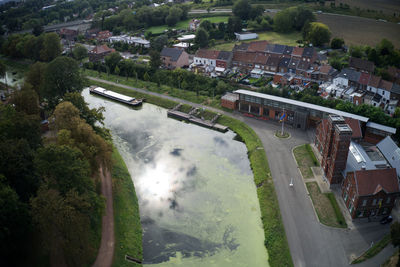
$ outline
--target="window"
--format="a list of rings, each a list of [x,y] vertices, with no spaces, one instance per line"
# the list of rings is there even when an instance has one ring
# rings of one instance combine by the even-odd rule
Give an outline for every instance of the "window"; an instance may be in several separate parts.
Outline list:
[[[362,205],[362,206],[366,206],[367,202],[367,199],[364,199]]]
[[[387,197],[386,202],[386,204],[389,204],[391,200],[391,198],[389,197]]]
[[[358,211],[358,217],[363,217],[364,215],[364,211]]]
[[[377,201],[376,199],[373,199],[373,201],[372,205],[375,206]]]

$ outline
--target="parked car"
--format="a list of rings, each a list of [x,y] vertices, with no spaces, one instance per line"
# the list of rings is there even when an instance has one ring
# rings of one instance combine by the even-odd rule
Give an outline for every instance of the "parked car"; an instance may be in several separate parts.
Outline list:
[[[380,223],[383,224],[387,224],[392,222],[393,220],[392,216],[388,215],[390,216],[386,216],[380,220]]]

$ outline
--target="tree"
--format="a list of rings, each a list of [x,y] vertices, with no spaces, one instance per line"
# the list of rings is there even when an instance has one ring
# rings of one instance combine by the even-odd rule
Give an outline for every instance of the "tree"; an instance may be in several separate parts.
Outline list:
[[[160,51],[164,48],[163,47],[167,45],[168,41],[168,37],[166,35],[162,35],[157,37],[152,40],[151,41],[151,48],[155,50]]]
[[[253,20],[257,18],[258,17],[262,17],[263,14],[265,9],[264,8],[262,5],[257,5],[253,7],[252,7],[249,14],[249,19],[253,19]]]
[[[79,67],[76,61],[71,58],[65,57],[58,57],[48,64],[44,75],[43,96],[45,98],[49,101],[50,108],[54,107],[64,95],[69,92],[81,92],[83,88],[83,84],[84,80],[79,70]]]
[[[162,61],[161,63],[160,53],[156,50],[151,50],[150,53],[150,65],[153,70],[157,70],[161,65]]]
[[[364,50],[362,46],[351,46],[350,49],[350,54],[352,57],[361,58],[362,58],[364,54]]]
[[[308,23],[310,23],[316,21],[316,20],[315,16],[311,10],[301,6],[299,7],[293,8],[289,8],[292,17],[293,15],[294,19],[294,23],[293,25],[295,29],[299,31]]]
[[[34,25],[34,26],[32,30],[32,35],[33,33],[36,37],[37,36],[41,35],[44,31],[44,29],[42,25],[38,24]]]
[[[39,105],[39,98],[37,94],[34,90],[31,89],[32,86],[26,83],[25,83],[22,89],[23,90],[16,91],[14,92],[11,100],[12,104],[14,104],[17,111],[23,112],[29,115],[39,115],[40,110]]]
[[[208,46],[208,40],[209,36],[207,32],[204,29],[200,28],[196,31],[196,35],[194,40],[195,44],[197,44],[200,48],[204,48]]]
[[[236,1],[232,9],[233,14],[243,20],[247,20],[249,17],[251,10],[251,6],[248,0],[240,0]]]
[[[111,53],[105,57],[105,65],[109,68],[110,72],[112,72],[113,73],[115,68],[122,59],[123,59],[121,55],[117,52],[112,52],[114,53]]]
[[[341,38],[336,37],[332,39],[331,44],[331,48],[334,49],[340,49],[342,48],[344,44],[344,40]]]
[[[88,52],[86,48],[82,45],[81,44],[77,44],[73,50],[73,55],[75,59],[79,61],[85,58],[86,57],[87,57]]]
[[[29,69],[25,76],[25,81],[30,84],[32,85],[33,90],[35,90],[39,97],[40,99],[40,92],[42,87],[44,83],[44,77],[47,65],[46,63],[38,62],[35,63],[29,66]]]
[[[400,116],[400,107],[396,107],[393,117],[396,118],[398,118],[399,120]]]
[[[44,61],[49,62],[51,61],[60,55],[62,50],[59,36],[55,33],[48,33],[44,35],[43,49],[40,52],[40,58]]]
[[[315,46],[320,46],[324,44],[329,42],[331,34],[331,33],[328,26],[322,23],[316,22],[311,22],[307,32],[306,33],[306,40],[307,40]]]
[[[179,8],[175,6],[172,6],[169,11],[169,15],[167,16],[165,21],[168,26],[173,26],[181,19],[183,14],[182,9]]]
[[[294,20],[289,10],[287,9],[280,11],[275,15],[273,20],[274,22],[274,30],[278,32],[286,33],[291,31],[293,30]]]
[[[400,224],[399,222],[395,222],[391,225],[390,229],[391,241],[394,247],[399,247],[400,245]],[[400,264],[400,258],[399,258],[396,266],[399,266]]]

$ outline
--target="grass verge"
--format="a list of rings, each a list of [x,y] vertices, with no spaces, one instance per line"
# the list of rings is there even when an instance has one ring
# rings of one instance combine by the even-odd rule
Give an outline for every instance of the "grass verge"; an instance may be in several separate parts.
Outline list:
[[[134,186],[126,166],[121,156],[116,148],[114,146],[112,155],[113,163],[112,173],[113,191],[114,219],[115,227],[115,249],[113,262],[113,266],[142,266],[138,264],[125,261],[125,255],[127,254],[135,258],[142,260],[143,256],[142,245],[142,230],[140,221],[139,208]]]
[[[334,193],[321,193],[319,186],[316,182],[307,182],[306,185],[311,197],[313,204],[314,208],[316,212],[320,222],[328,226],[340,228],[347,228],[347,225],[335,198]]]
[[[366,260],[375,256],[376,255],[386,247],[391,241],[391,239],[390,234],[386,234],[381,240],[375,244],[369,249],[365,252],[359,257],[351,262],[351,264],[357,264],[362,262]]]
[[[257,187],[257,193],[260,205],[261,215],[265,237],[265,245],[268,251],[270,266],[293,266],[292,260],[280,212],[279,205],[271,175],[266,155],[260,140],[254,131],[244,123],[231,117],[221,116],[217,122],[226,126],[235,132],[246,145],[248,152],[248,156],[253,173],[255,183]],[[146,98],[147,102],[166,108],[173,108],[177,103],[173,101],[158,97],[140,93],[116,86],[113,86],[99,82],[91,81],[91,83],[127,95],[137,97],[142,97]],[[206,110],[205,116],[215,115],[215,113]]]
[[[295,148],[294,149],[293,151],[297,164],[304,179],[312,178],[314,177],[312,172],[311,167],[318,166],[319,166],[318,161],[317,161],[313,152],[308,150],[312,148],[308,144],[304,145],[301,145]],[[307,149],[307,145],[308,145],[309,149]],[[312,161],[314,157],[315,161]]]
[[[399,250],[395,250],[397,251],[388,259],[380,266],[382,267],[395,267],[397,265],[399,258]]]

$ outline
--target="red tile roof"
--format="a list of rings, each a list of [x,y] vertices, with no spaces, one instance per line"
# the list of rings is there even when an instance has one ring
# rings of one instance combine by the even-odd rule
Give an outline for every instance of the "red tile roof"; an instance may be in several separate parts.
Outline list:
[[[267,61],[269,56],[262,53],[257,53],[257,54],[254,61],[255,64],[260,64],[265,65]]]
[[[378,88],[381,78],[382,77],[374,76],[376,75],[371,75],[370,80],[368,84],[369,86],[373,87]]]
[[[362,170],[356,171],[354,176],[357,188],[358,195],[361,196],[374,195],[383,190],[387,193],[394,193],[399,192],[399,185],[395,168],[391,168],[389,169]]]
[[[213,59],[217,59],[220,51],[215,50],[211,50],[201,49],[196,52],[195,56],[201,58]]]
[[[350,118],[344,118],[347,125],[348,124],[352,130],[352,138],[361,138],[363,137],[362,134],[360,123],[358,120]]]
[[[294,47],[292,52],[292,56],[294,56],[301,57],[304,51],[304,48],[296,47]]]
[[[361,73],[358,83],[362,84],[363,85],[368,85],[369,80],[371,76],[370,74],[366,73]]]
[[[260,52],[264,52],[268,43],[268,41],[264,41],[266,40],[262,41],[256,41],[249,43],[248,51]]]
[[[254,63],[255,58],[256,54],[257,53],[252,52],[236,51],[233,54],[233,61],[236,61],[250,63]]]
[[[115,52],[115,49],[110,48],[106,45],[100,45],[102,46],[97,46],[92,50],[89,52],[96,54],[100,54],[110,52]]]

